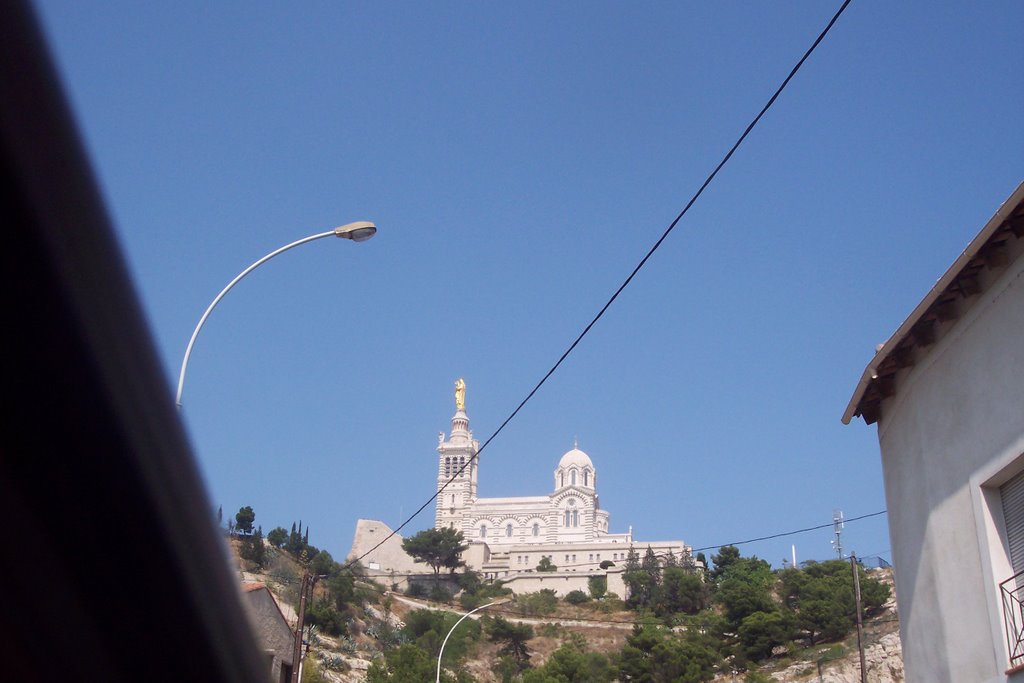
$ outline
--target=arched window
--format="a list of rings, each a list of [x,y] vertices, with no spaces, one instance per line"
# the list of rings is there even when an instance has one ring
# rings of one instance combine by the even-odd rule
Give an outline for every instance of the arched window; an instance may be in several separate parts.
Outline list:
[[[572,510],[572,527],[579,527],[579,515],[578,510]]]
[[[559,487],[565,486],[564,485],[564,472],[559,472]]]
[[[583,484],[585,485],[583,486],[589,486],[589,470],[584,470],[583,474],[584,480]]]
[[[463,476],[464,474],[465,458],[463,457],[459,457],[459,476]]]
[[[451,505],[454,506],[455,504],[455,494],[451,494]]]
[[[571,485],[575,486],[577,482],[577,474],[576,470],[572,470],[571,473]]]
[[[506,531],[506,537],[512,537],[513,533],[513,528],[512,524],[508,524],[507,523],[505,533]]]
[[[446,456],[444,464],[444,473],[446,477],[450,477],[451,473],[451,458]]]
[[[540,536],[539,535],[539,529],[540,531],[539,523],[534,523],[532,529],[532,533],[534,537]]]
[[[566,510],[564,514],[564,524],[565,528],[570,526],[571,518],[571,511],[567,510]]]
[[[487,526],[483,524],[480,528],[480,537],[484,539],[487,535]]]

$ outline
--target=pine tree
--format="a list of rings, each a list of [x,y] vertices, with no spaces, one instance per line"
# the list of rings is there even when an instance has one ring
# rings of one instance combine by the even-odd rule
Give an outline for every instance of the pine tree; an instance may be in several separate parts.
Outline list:
[[[657,583],[660,579],[661,569],[657,557],[650,546],[648,546],[645,553],[641,566],[641,569],[649,575],[653,583]]]
[[[633,547],[630,546],[626,559],[625,568],[625,572],[636,571],[640,569],[640,565],[639,556]]]

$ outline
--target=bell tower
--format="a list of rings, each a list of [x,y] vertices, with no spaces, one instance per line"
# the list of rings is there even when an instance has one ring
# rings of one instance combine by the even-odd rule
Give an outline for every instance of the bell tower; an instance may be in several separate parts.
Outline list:
[[[469,419],[465,411],[465,381],[460,378],[455,384],[456,413],[452,418],[450,435],[446,438],[443,432],[439,434],[437,488],[439,492],[436,500],[435,527],[439,529],[449,527],[469,533],[464,527],[464,510],[477,498],[477,483],[479,442],[473,439],[469,426]]]

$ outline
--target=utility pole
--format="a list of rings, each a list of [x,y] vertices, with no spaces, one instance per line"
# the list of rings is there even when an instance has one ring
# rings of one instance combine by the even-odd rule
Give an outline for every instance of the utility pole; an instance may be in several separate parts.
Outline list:
[[[861,594],[859,578],[859,573],[855,553],[851,551],[850,558],[851,566],[853,574],[857,615],[857,636],[860,664],[860,677],[861,683],[867,683],[866,666],[865,655],[863,641],[863,632],[861,602]]]
[[[300,669],[302,650],[302,638],[308,587],[312,582],[308,569],[304,569],[300,590],[300,600],[295,635],[293,654],[293,665],[291,679],[291,683],[299,683]]]

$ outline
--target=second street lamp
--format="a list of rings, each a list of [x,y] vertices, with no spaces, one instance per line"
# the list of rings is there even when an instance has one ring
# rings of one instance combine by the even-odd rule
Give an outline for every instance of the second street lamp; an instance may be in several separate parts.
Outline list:
[[[214,308],[229,290],[250,272],[275,256],[302,244],[323,238],[333,236],[357,242],[365,241],[373,237],[377,229],[374,223],[367,221],[358,221],[341,226],[329,231],[312,235],[286,245],[268,254],[255,262],[240,273],[214,298],[200,319],[190,339],[185,352],[180,371],[176,395],[176,405],[180,410],[184,381],[188,362],[193,346],[201,328]]]

